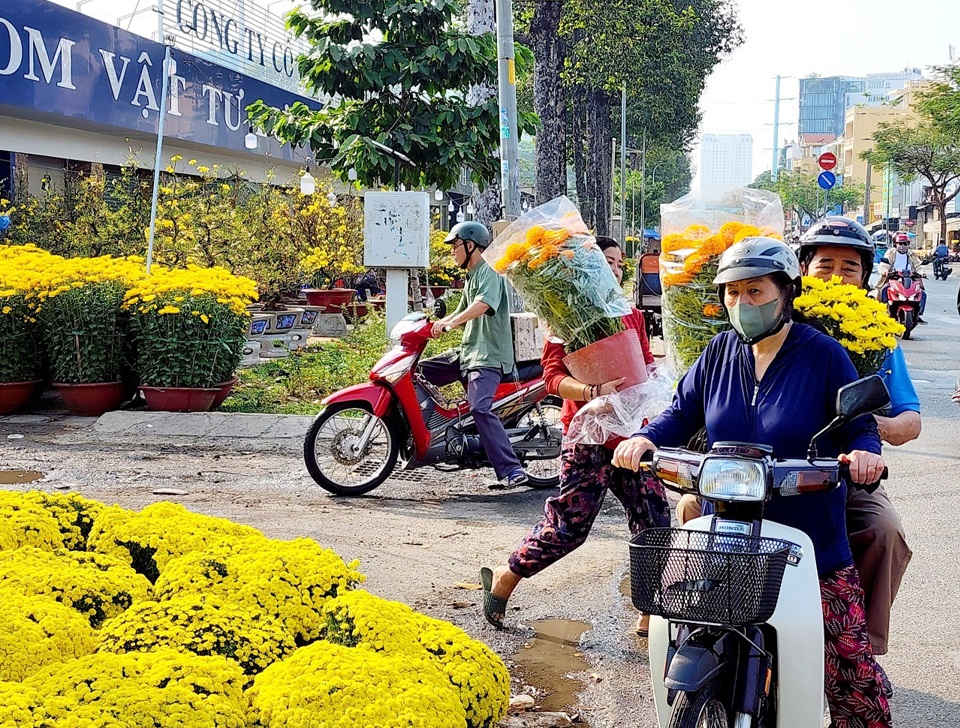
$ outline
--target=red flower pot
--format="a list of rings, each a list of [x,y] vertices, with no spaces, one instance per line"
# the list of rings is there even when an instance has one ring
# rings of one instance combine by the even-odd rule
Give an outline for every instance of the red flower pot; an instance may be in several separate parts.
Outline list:
[[[141,386],[140,389],[146,400],[148,409],[152,411],[191,412],[200,412],[209,411],[217,395],[222,391],[218,388],[161,387]]]
[[[338,289],[307,289],[303,291],[310,305],[319,306],[342,306],[351,302],[355,295],[355,289]]]
[[[211,410],[215,410],[223,403],[230,393],[235,384],[239,381],[237,377],[235,377],[225,382],[213,385],[214,388],[219,390],[210,407]]]
[[[124,382],[113,382],[80,384],[64,383],[53,383],[68,410],[73,414],[81,416],[98,416],[115,409],[125,400],[125,387]]]
[[[19,412],[33,397],[35,393],[39,393],[38,390],[42,380],[36,380],[27,382],[0,383],[0,415],[7,415]]]
[[[572,376],[582,382],[589,384],[602,384],[622,378],[626,380],[620,386],[620,390],[647,381],[646,366],[637,332],[632,329],[627,329],[569,354],[563,358],[563,362]]]

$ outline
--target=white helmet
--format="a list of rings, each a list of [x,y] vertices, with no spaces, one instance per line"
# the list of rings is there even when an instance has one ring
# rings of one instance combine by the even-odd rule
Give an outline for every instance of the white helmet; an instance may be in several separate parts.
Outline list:
[[[718,285],[773,274],[783,274],[790,282],[795,283],[796,294],[800,294],[801,284],[801,272],[797,256],[787,244],[774,238],[758,237],[749,237],[733,245],[721,255],[714,283]]]

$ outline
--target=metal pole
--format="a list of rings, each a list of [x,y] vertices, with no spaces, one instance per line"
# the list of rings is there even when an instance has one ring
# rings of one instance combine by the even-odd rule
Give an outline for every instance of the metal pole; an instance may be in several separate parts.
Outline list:
[[[871,179],[872,163],[868,162],[865,175],[864,209],[863,219],[865,225],[869,225],[872,221],[872,216],[870,211],[871,197]]]
[[[505,220],[515,220],[521,215],[519,181],[518,122],[517,112],[515,55],[512,0],[496,0],[499,96],[500,107],[501,173],[502,200]]]
[[[646,132],[644,129],[642,137],[642,152],[641,175],[641,212],[640,214],[641,244],[645,243],[645,214],[646,172]]]
[[[158,202],[159,180],[161,167],[162,147],[164,131],[169,77],[169,69],[171,57],[171,49],[170,45],[165,45],[164,59],[162,66],[162,77],[156,152],[151,205],[151,212],[146,263],[146,271],[149,276],[152,264]]]
[[[778,178],[778,147],[779,125],[780,90],[781,86],[781,77],[777,74],[776,79],[775,106],[773,128],[773,151],[771,177],[771,181],[776,182]]]
[[[611,140],[612,144],[611,155],[611,195],[610,230],[612,234],[614,226],[615,211],[613,205],[613,201],[615,198],[615,179],[612,171],[616,166],[616,152],[617,146],[615,138]],[[594,205],[594,219],[597,219],[597,205],[595,200]]]
[[[885,191],[886,201],[886,211],[884,223],[884,229],[887,235],[887,241],[889,245],[889,230],[890,208],[890,192],[891,170],[890,163],[888,162],[886,169]]]
[[[625,211],[626,189],[626,159],[627,147],[626,143],[627,123],[627,92],[625,81],[622,87],[621,110],[621,144],[620,167],[620,218],[621,222],[619,235],[625,246],[626,232],[626,220]]]

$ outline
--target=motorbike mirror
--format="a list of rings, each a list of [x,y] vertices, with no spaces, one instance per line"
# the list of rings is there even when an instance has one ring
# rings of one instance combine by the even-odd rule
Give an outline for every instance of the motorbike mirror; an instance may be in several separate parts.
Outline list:
[[[836,408],[836,413],[839,418],[848,421],[862,415],[877,411],[890,404],[890,397],[886,386],[881,377],[877,375],[871,375],[841,387],[837,393]]]
[[[444,318],[447,314],[447,306],[445,301],[443,298],[439,298],[434,301],[433,307],[433,311],[436,318],[440,319]]]

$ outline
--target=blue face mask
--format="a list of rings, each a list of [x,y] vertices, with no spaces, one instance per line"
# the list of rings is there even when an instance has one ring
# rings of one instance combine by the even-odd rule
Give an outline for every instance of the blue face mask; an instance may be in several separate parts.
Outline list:
[[[781,297],[767,303],[758,305],[738,304],[728,309],[728,317],[733,328],[737,333],[740,340],[747,344],[752,345],[780,331],[786,322],[782,314],[778,314],[777,309],[781,302]]]

